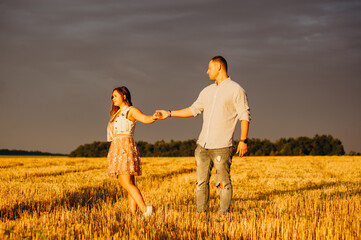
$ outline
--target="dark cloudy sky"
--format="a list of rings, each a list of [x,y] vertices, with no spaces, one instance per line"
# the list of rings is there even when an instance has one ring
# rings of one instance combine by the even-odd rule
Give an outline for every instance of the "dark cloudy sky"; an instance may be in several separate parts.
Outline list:
[[[134,105],[149,115],[157,109],[178,109],[190,106],[204,87],[211,83],[206,74],[209,59],[216,55],[223,55],[229,63],[229,75],[245,89],[248,95],[252,118],[249,137],[274,140],[284,137],[313,136],[317,134],[330,134],[340,139],[344,145],[346,152],[353,150],[361,152],[361,0],[265,1],[148,0],[136,1],[114,0],[110,1],[86,0],[0,0],[0,148],[34,150],[62,153],[69,153],[81,144],[97,141],[105,141],[111,90],[115,87],[125,85],[131,90]],[[151,125],[137,124],[135,139],[153,142],[157,140],[184,140],[198,137],[202,122],[200,117],[185,119],[168,119]],[[239,138],[239,126],[234,138]]]

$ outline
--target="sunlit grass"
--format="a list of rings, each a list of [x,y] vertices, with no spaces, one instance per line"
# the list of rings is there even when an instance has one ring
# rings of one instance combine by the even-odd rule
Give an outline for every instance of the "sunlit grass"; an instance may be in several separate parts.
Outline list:
[[[231,171],[234,193],[231,213],[224,215],[218,214],[219,206],[219,193],[215,186],[214,171],[211,180],[210,211],[209,215],[195,213],[195,174],[194,158],[142,158],[143,166],[143,176],[135,178],[147,205],[153,205],[157,211],[147,222],[140,213],[133,217],[128,210],[126,193],[120,186],[117,179],[109,179],[106,175],[107,162],[105,158],[32,157],[0,157],[0,239],[165,239],[330,239],[357,239],[361,237],[361,157],[275,157],[256,157],[234,158]]]

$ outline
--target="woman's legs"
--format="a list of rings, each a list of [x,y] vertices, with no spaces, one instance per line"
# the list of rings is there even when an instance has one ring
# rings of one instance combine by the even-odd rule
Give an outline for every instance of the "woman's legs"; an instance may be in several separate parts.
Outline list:
[[[132,212],[136,210],[137,205],[144,214],[147,210],[147,209],[140,191],[135,184],[134,176],[132,175],[119,175],[120,184],[128,193],[129,206],[130,206]],[[129,199],[131,198],[132,200]],[[135,204],[135,209],[134,207]]]
[[[130,194],[128,194],[128,201],[130,210],[132,214],[136,214],[137,206],[137,204]],[[135,182],[135,178],[134,175],[131,175],[131,182],[132,182],[134,186],[136,186]]]

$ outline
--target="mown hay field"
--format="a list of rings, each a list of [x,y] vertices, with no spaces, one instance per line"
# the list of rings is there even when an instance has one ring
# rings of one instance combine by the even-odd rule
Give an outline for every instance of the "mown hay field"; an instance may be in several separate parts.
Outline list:
[[[141,214],[134,216],[130,214],[127,204],[127,194],[120,186],[117,179],[109,179],[106,175],[107,162],[105,158],[32,157],[0,157],[0,239],[361,239],[361,157],[342,156],[334,157],[275,157],[270,157],[254,157],[234,158],[231,171],[234,192],[231,213],[224,215],[219,215],[219,191],[215,187],[215,174],[213,169],[211,181],[210,208],[209,214],[196,214],[195,209],[195,174],[194,158],[143,158],[143,176],[137,178],[137,183],[142,192],[147,205],[154,205],[157,213],[145,221]]]

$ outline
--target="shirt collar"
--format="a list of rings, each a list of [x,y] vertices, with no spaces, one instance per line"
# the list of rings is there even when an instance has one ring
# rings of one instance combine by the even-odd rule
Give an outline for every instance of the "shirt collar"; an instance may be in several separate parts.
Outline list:
[[[229,77],[223,81],[218,85],[217,84],[217,82],[213,83],[216,85],[214,86],[223,86],[224,85],[232,79]]]

